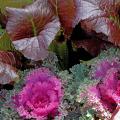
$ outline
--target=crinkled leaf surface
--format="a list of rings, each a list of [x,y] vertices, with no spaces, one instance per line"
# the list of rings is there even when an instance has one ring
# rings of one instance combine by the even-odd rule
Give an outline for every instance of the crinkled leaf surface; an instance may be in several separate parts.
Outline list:
[[[13,45],[14,44],[16,49],[23,53],[25,56],[26,57],[33,60],[40,60],[46,58],[48,50],[47,52],[47,50],[49,45],[52,41],[59,30],[60,28],[60,24],[58,19],[55,15],[54,17],[54,11],[53,11],[51,6],[48,2],[47,0],[41,1],[43,0],[38,0],[31,5],[26,7],[25,9],[7,8],[7,12],[9,13],[9,17],[6,29],[7,29],[7,31],[13,41]]]
[[[56,13],[59,17],[61,24],[65,31],[65,32],[66,35],[70,35],[72,31],[72,29],[75,27],[76,23],[77,25],[80,19],[80,13],[79,15],[80,11],[80,0],[49,0],[49,1],[52,5],[55,10]]]

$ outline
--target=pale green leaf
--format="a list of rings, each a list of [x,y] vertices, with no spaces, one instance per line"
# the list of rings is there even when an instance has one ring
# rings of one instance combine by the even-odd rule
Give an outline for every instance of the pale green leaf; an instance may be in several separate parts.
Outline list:
[[[7,7],[11,7],[20,8],[32,3],[34,1],[32,0],[0,0],[0,9],[2,13],[5,13],[5,8]]]
[[[7,33],[6,32],[1,35],[3,36],[0,36],[0,50],[5,51],[15,51],[15,49]]]

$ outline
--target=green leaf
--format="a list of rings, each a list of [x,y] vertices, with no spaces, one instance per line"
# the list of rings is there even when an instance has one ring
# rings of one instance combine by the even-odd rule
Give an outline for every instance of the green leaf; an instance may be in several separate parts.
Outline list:
[[[1,37],[0,35],[0,50],[5,51],[15,51],[15,49],[6,31]]]
[[[5,8],[7,7],[11,7],[20,8],[27,5],[32,3],[34,1],[32,0],[0,0],[0,11],[3,13],[5,13]]]
[[[83,81],[87,76],[88,78],[89,69],[87,65],[83,64],[76,64],[78,65],[74,65],[70,70],[74,76],[77,81]]]
[[[3,30],[0,24],[0,36],[3,34],[4,30],[4,28]]]
[[[60,43],[56,40],[54,40],[50,46],[49,49],[55,53],[58,58],[59,62],[60,68],[64,70],[67,68],[68,68],[68,50],[66,42],[67,41]]]

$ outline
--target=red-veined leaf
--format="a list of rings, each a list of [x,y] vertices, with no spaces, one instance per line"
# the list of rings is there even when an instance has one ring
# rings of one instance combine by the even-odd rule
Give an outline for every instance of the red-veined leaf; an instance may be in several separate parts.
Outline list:
[[[0,62],[11,65],[12,66],[17,68],[21,68],[22,67],[22,63],[20,62],[21,56],[19,53],[15,52],[10,52],[0,51]]]
[[[115,0],[82,0],[80,1],[81,7],[80,12],[81,18],[82,20],[90,18],[94,18],[95,17],[96,18],[101,16],[105,17],[103,16],[107,17],[109,13],[110,15],[111,11],[112,13],[114,8],[115,2]]]
[[[7,64],[5,64],[1,62],[0,63],[0,84],[7,84],[13,81],[19,80],[17,79],[19,78],[16,72],[16,69],[13,67]]]
[[[106,35],[110,34],[109,33],[108,27],[107,25],[108,17],[110,16],[111,12],[115,11],[112,9],[114,9],[113,5],[114,7],[114,0],[81,0],[81,11],[80,9],[81,15],[81,19],[85,21],[83,22],[86,22],[86,26],[87,24],[89,27],[89,29],[94,30],[98,33],[104,33]]]
[[[119,120],[120,118],[120,107],[118,106],[114,112],[110,120]]]
[[[119,11],[120,7],[117,0],[81,0],[81,13],[82,17],[81,15],[82,20],[84,20],[84,24],[87,24],[85,25],[90,27],[86,27],[90,30],[88,31],[92,30],[96,31],[98,33],[102,33],[108,36],[108,41],[113,42],[111,43],[115,43],[115,44],[120,46],[120,39],[119,41],[120,35],[119,36],[120,28],[120,22],[117,21],[120,21]]]
[[[83,39],[85,40],[77,41],[74,42],[75,46],[75,47],[79,48],[83,48],[89,53],[93,56],[95,57],[96,56],[101,52],[101,50],[105,49],[106,44],[108,44],[110,47],[111,45],[104,41],[93,39]]]
[[[79,12],[80,6],[80,0],[49,0],[49,1],[52,5],[56,13],[59,17],[61,24],[65,31],[65,35],[69,35],[68,36],[71,34],[72,30],[75,26],[80,20],[80,16]]]
[[[0,51],[0,84],[5,84],[9,83],[18,79],[18,76],[16,72],[17,72],[17,69],[16,68],[21,66],[21,63],[18,59],[18,55],[16,53],[10,52]]]
[[[46,58],[48,52],[47,50],[49,45],[52,41],[59,30],[60,28],[60,24],[57,16],[54,16],[54,11],[53,11],[51,6],[48,2],[47,0],[37,0],[37,1],[23,9],[11,8],[7,8],[7,11],[9,15],[7,26],[6,28],[8,33],[13,41],[13,45],[14,44],[16,49],[23,53],[25,56],[26,57],[33,60],[40,60]]]
[[[119,5],[120,0],[119,3],[117,0],[114,8],[115,9],[113,13],[111,14],[107,23],[109,30],[109,41],[113,42],[114,43],[116,44],[114,45],[120,46],[120,33],[119,35],[120,31],[120,3]]]
[[[101,33],[107,36],[109,35],[109,32],[107,23],[107,19],[102,17],[98,17],[100,18],[89,18],[81,21],[81,25],[84,30],[86,30],[86,32],[90,33],[88,32],[92,33],[90,32],[95,31],[97,33]]]

